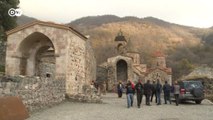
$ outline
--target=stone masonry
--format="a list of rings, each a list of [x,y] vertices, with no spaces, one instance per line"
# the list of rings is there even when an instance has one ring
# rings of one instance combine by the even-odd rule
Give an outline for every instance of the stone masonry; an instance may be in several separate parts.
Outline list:
[[[12,76],[8,76],[1,79],[0,80],[0,97],[7,96],[19,96],[22,100],[24,104],[30,113],[37,111],[46,107],[50,107],[61,102],[65,99],[65,80],[56,80],[52,78],[48,78],[30,77],[20,76],[16,76],[10,77]]]

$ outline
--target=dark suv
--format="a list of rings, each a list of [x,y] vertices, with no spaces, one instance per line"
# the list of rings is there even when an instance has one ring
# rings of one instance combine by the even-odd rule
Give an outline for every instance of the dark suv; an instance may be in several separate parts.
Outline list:
[[[188,100],[195,101],[196,104],[200,104],[204,98],[204,87],[201,81],[194,80],[191,80],[187,81],[182,81],[178,82],[180,86],[180,93],[179,97],[180,101],[186,101]]]

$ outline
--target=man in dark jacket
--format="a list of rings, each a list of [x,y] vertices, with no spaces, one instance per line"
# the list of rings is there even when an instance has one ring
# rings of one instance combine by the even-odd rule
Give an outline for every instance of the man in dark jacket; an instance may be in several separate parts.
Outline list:
[[[130,108],[130,106],[133,106],[133,102],[134,94],[135,91],[133,83],[130,82],[132,81],[128,81],[126,85],[126,89],[127,99],[127,107]]]
[[[150,97],[152,93],[152,85],[150,84],[150,80],[147,80],[147,83],[144,84],[144,93],[146,97],[146,105],[149,105],[150,107]]]
[[[163,87],[164,95],[164,99],[166,105],[167,103],[167,101],[168,99],[171,105],[171,100],[170,95],[171,91],[171,87],[166,80],[165,83]]]
[[[138,108],[140,108],[143,96],[144,88],[141,80],[138,80],[138,82],[135,86],[135,89],[137,93],[136,96],[137,94],[137,102]]]
[[[156,89],[156,84],[155,79],[152,84],[152,90],[151,101],[152,103],[153,97],[154,95],[155,97],[155,101],[157,104],[157,100]]]
[[[161,98],[162,86],[159,79],[158,78],[156,87],[157,101],[157,105],[161,105]]]

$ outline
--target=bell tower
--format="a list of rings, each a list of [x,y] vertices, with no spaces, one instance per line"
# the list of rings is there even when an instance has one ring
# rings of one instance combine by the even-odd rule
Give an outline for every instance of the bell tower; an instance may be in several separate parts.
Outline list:
[[[120,30],[115,38],[116,46],[115,47],[117,51],[118,54],[122,55],[126,54],[127,50],[127,41],[124,35],[122,34],[124,33]]]
[[[154,59],[152,67],[155,68],[166,68],[166,61],[165,56],[162,52],[158,51],[156,51],[153,55]]]

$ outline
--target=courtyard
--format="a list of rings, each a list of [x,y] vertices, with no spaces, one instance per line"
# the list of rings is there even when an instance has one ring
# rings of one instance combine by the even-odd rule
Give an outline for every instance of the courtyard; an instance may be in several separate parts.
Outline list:
[[[58,105],[51,108],[45,109],[41,111],[32,114],[27,120],[143,120],[198,120],[212,120],[213,116],[213,104],[207,100],[203,100],[203,102],[199,105],[196,104],[192,102],[187,102],[183,103],[176,107],[174,102],[172,105],[168,104],[163,104],[159,106],[152,102],[152,106],[145,106],[144,104],[145,100],[143,96],[143,99],[142,106],[139,110],[136,105],[136,98],[134,99],[135,101],[133,107],[128,109],[126,106],[126,96],[125,93],[121,99],[117,98],[117,94],[113,93],[109,93],[105,95],[103,97],[103,104],[85,103],[78,103],[70,102],[66,101]]]

